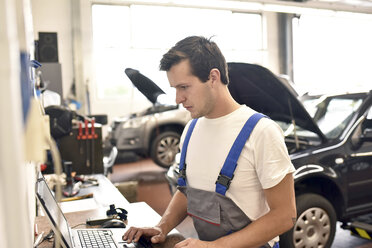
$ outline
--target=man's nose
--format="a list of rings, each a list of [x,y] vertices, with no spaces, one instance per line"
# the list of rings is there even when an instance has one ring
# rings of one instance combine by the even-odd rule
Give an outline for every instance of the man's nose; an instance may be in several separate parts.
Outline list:
[[[185,99],[185,98],[180,92],[176,91],[176,103],[179,104],[183,103]]]

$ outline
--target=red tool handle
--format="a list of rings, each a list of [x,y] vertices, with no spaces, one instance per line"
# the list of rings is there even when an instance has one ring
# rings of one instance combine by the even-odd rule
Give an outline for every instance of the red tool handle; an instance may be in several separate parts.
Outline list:
[[[82,128],[82,124],[83,123],[79,122],[78,133],[77,139],[80,140],[82,138],[83,134]]]
[[[88,120],[87,119],[84,120],[85,126],[85,137],[87,140],[89,135]]]
[[[93,139],[97,138],[97,134],[95,132],[95,120],[94,117],[91,121],[92,129],[91,128],[91,133],[92,139]]]

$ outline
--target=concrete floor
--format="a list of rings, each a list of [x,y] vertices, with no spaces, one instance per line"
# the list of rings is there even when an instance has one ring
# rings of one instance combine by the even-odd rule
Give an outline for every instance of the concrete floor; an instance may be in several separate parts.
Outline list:
[[[166,170],[158,166],[150,159],[131,159],[130,162],[122,161],[123,163],[114,165],[113,172],[109,177],[114,184],[121,185],[130,184],[135,185],[130,192],[123,192],[133,201],[144,201],[154,209],[159,215],[163,214],[171,198],[171,194],[165,176]],[[332,248],[372,248],[372,241],[367,240],[357,237],[351,236],[349,231],[339,228],[340,223],[338,223],[335,239]],[[186,237],[197,237],[196,233],[192,225],[192,221],[189,217],[176,228]]]

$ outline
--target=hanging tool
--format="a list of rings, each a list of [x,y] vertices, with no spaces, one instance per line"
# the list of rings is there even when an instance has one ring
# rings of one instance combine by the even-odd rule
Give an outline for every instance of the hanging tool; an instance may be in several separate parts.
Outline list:
[[[85,132],[86,148],[86,166],[89,167],[90,167],[90,162],[89,145],[89,134],[88,119],[85,118],[84,122],[85,124]]]
[[[79,147],[79,151],[82,156],[83,152],[82,141],[81,141],[83,138],[83,136],[82,123],[83,122],[79,121],[78,126],[78,134],[77,138]]]
[[[92,167],[92,173],[96,172],[95,171],[95,159],[94,157],[95,153],[94,146],[95,140],[98,136],[95,132],[95,119],[94,116],[91,120],[91,137],[90,135],[92,145],[91,146],[91,155],[92,163],[91,161]]]

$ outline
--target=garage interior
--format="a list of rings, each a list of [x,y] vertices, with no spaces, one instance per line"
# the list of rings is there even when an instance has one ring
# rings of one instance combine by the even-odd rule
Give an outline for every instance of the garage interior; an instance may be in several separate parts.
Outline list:
[[[372,115],[371,98],[372,58],[372,0],[118,0],[2,0],[0,4],[0,51],[4,64],[0,72],[0,78],[3,88],[0,94],[0,114],[4,117],[0,125],[0,247],[54,247],[52,242],[47,242],[45,238],[52,225],[48,223],[45,230],[37,230],[47,221],[46,214],[35,194],[35,184],[40,181],[40,175],[48,176],[62,173],[65,177],[61,181],[70,185],[69,192],[56,193],[55,200],[63,202],[63,198],[73,198],[67,208],[75,208],[73,197],[89,197],[86,202],[98,205],[84,206],[88,212],[99,207],[104,216],[111,202],[100,194],[95,195],[86,190],[84,175],[95,184],[98,180],[95,175],[103,176],[111,186],[109,192],[115,194],[117,189],[122,194],[111,203],[121,204],[131,212],[143,208],[143,223],[155,224],[167,207],[172,197],[168,168],[174,165],[180,136],[184,126],[191,119],[186,110],[174,104],[175,90],[170,88],[165,72],[159,72],[159,59],[175,42],[189,35],[201,35],[208,37],[220,44],[227,61],[257,64],[268,69],[304,103],[303,95],[320,101],[338,94],[354,95],[362,92],[365,103],[354,101],[352,108],[363,111],[343,128],[353,130],[364,121],[371,123]],[[364,194],[358,191],[361,184],[372,185],[372,153],[371,136],[344,152],[351,152],[350,159],[366,158],[352,166],[354,173],[344,183],[353,188],[351,200]],[[362,212],[370,221],[365,228],[341,228],[342,223],[338,221],[332,248],[372,248],[372,212]],[[198,238],[191,219],[187,217],[176,229],[186,237]],[[173,118],[178,121],[170,126],[159,126],[162,111],[175,111]],[[158,144],[170,138],[177,146],[162,154]],[[355,136],[354,132],[345,132],[338,136],[344,139],[331,147],[339,147]],[[155,83],[144,90],[134,81],[139,77],[148,83]],[[361,206],[372,209],[372,195],[365,193],[366,203]],[[344,162],[343,158],[333,157],[335,168],[340,168]],[[128,134],[128,128],[146,136]],[[356,177],[363,178],[363,182],[352,182]],[[325,192],[333,194],[334,187],[329,187]],[[333,204],[341,197],[332,195]],[[348,210],[357,212],[357,207],[351,206]],[[74,192],[78,179],[83,180]],[[61,183],[56,179],[56,192]],[[74,220],[66,211],[68,221]],[[326,173],[333,177],[333,169]],[[311,171],[313,164],[305,165]],[[301,187],[309,186],[307,180]],[[157,157],[168,153],[169,157]],[[148,129],[139,130],[146,124]],[[320,179],[314,185],[324,182]],[[148,131],[150,125],[155,127]]]

